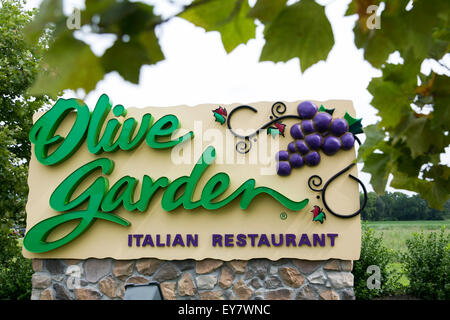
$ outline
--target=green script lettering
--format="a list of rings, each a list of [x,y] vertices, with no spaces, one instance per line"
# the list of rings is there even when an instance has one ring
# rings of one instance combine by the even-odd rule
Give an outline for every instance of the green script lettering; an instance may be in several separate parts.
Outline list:
[[[84,139],[85,133],[89,125],[90,113],[89,108],[75,99],[59,99],[53,107],[37,120],[31,129],[29,135],[30,141],[35,144],[35,155],[38,161],[45,165],[52,165],[63,161],[70,157],[80,146]],[[56,131],[63,119],[73,110],[77,110],[77,117],[73,126],[68,135],[64,138],[59,135],[54,136]],[[52,154],[48,154],[49,146],[61,142],[58,148]]]
[[[171,148],[194,137],[192,131],[176,139],[167,141],[159,141],[163,138],[175,134],[180,126],[178,118],[174,115],[166,115],[159,119],[153,124],[153,118],[151,114],[143,114],[139,130],[135,133],[138,123],[135,118],[128,118],[122,123],[117,119],[113,118],[105,122],[108,115],[112,109],[114,116],[123,118],[126,114],[126,110],[121,104],[112,108],[112,103],[107,95],[103,94],[98,100],[92,114],[87,106],[74,99],[59,99],[53,107],[38,119],[31,129],[29,136],[31,142],[35,144],[35,151],[36,159],[43,165],[53,165],[63,162],[76,152],[85,139],[88,150],[93,154],[99,154],[103,152],[113,152],[119,150],[132,150],[137,147],[145,140],[148,146],[155,149]],[[76,121],[65,138],[55,134],[59,126],[70,112],[76,110]],[[58,146],[52,153],[48,154],[51,145]]]
[[[126,176],[120,179],[110,188],[107,177],[100,176],[85,190],[76,198],[72,199],[74,192],[85,179],[100,169],[104,175],[108,175],[112,172],[114,165],[112,160],[104,158],[97,159],[84,165],[71,174],[59,185],[50,198],[50,205],[54,210],[62,212],[74,209],[87,202],[87,209],[78,211],[64,213],[39,222],[28,231],[24,240],[24,246],[28,251],[42,253],[58,248],[70,242],[87,230],[96,219],[106,220],[125,226],[131,225],[128,221],[111,213],[121,205],[128,211],[145,211],[155,193],[160,189],[165,188],[161,203],[161,207],[166,211],[172,211],[181,206],[188,210],[202,207],[208,210],[214,210],[222,208],[240,196],[240,208],[246,210],[255,197],[261,194],[267,194],[288,209],[294,211],[299,211],[307,205],[308,199],[300,201],[294,201],[268,187],[255,187],[255,179],[249,179],[228,196],[222,200],[214,202],[216,198],[223,194],[229,187],[230,178],[226,173],[220,172],[209,179],[203,189],[199,200],[193,202],[192,197],[203,174],[216,158],[215,148],[211,146],[206,148],[189,175],[180,177],[170,183],[167,177],[162,177],[154,181],[146,175],[144,177],[139,201],[134,202],[133,196],[138,182],[136,178]],[[52,242],[46,241],[53,229],[65,223],[77,219],[81,222],[68,234],[62,238]],[[185,189],[177,199],[174,199],[184,185]]]
[[[102,170],[103,174],[111,174],[114,165],[112,160],[101,158],[84,165],[66,178],[53,193],[50,199],[50,204],[53,209],[57,211],[65,211],[73,209],[88,201],[88,206],[86,210],[74,211],[61,214],[44,220],[38,223],[29,230],[24,239],[24,245],[27,250],[31,252],[41,253],[50,251],[60,247],[72,241],[79,236],[91,226],[95,219],[101,219],[117,223],[127,227],[130,223],[124,219],[108,213],[98,211],[104,195],[108,188],[108,180],[102,176],[98,178],[80,195],[75,200],[70,200],[73,193],[81,182],[88,176],[98,169]],[[80,220],[78,225],[67,235],[57,240],[50,242],[46,241],[52,230],[61,225],[74,220]]]

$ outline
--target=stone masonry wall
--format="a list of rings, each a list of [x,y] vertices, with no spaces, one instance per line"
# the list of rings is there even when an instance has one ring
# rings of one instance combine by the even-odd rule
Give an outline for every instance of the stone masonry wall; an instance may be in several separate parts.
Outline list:
[[[310,261],[294,259],[283,259],[276,261],[265,259],[253,259],[248,261],[236,260],[226,262],[218,260],[208,259],[200,261],[190,260],[166,261],[151,258],[134,260],[94,259],[81,260],[33,259],[32,300],[48,300],[71,299],[88,300],[123,299],[126,283],[146,283],[150,281],[159,281],[165,299],[237,299],[241,300],[254,299],[276,300],[281,299],[310,299],[343,300],[354,299],[352,267],[352,261],[331,259],[327,261]]]

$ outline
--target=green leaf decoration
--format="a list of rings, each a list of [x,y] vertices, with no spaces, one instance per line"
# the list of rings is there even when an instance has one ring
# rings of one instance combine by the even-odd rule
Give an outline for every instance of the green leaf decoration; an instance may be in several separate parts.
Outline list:
[[[361,119],[359,119],[352,117],[347,111],[344,116],[344,118],[347,122],[349,126],[350,126],[359,121],[361,121]]]
[[[330,23],[326,17],[324,7],[311,0],[304,0],[285,7],[278,15],[265,29],[264,34],[266,42],[262,50],[260,61],[286,62],[297,56],[300,60],[300,65],[301,71],[304,71],[314,64],[322,60],[326,60],[328,55],[334,44],[334,38]]]
[[[219,122],[222,126],[225,122],[225,117],[222,115],[218,113],[213,111],[214,117],[215,117],[215,121]]]
[[[353,118],[347,111],[346,114],[345,113],[344,118],[347,122],[349,126],[349,132],[356,134],[363,133],[362,125],[361,120],[362,122],[362,118],[358,119],[357,118]]]
[[[353,133],[354,134],[358,134],[363,133],[362,125],[360,121],[356,123],[355,123],[351,126],[349,128],[349,132]]]
[[[313,217],[313,221],[316,221],[321,223],[322,225],[324,221],[325,218],[326,220],[326,216],[324,212],[322,210],[314,219]]]
[[[219,31],[225,49],[228,53],[234,50],[240,44],[245,43],[249,40],[255,37],[256,26],[253,19],[247,16],[250,8],[247,1],[237,0],[213,0],[209,1],[201,0],[196,0],[185,10],[179,16],[208,31]]]
[[[278,135],[280,135],[281,134],[279,130],[279,129],[273,127],[269,127],[268,129],[267,127],[267,134],[269,134],[274,138]]]
[[[322,105],[321,105],[318,110],[320,112],[326,112],[330,114],[330,115],[334,115],[333,114],[335,110],[335,108],[331,109],[328,109],[326,108]]]

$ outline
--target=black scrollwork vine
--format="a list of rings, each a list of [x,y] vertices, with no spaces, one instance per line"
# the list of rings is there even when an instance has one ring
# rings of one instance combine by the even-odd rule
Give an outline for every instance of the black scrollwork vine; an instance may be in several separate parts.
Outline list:
[[[326,209],[332,214],[338,217],[343,218],[351,218],[360,214],[365,207],[368,199],[366,187],[361,180],[349,173],[349,178],[353,179],[361,186],[363,190],[364,196],[363,202],[359,210],[351,214],[340,214],[331,209],[327,203],[326,198],[326,192],[328,187],[333,181],[346,172],[352,168],[355,164],[354,162],[348,166],[331,177],[324,185],[321,189],[317,188],[322,185],[322,179],[320,176],[316,175],[311,176],[308,180],[308,187],[312,190],[317,192],[321,192],[322,201]]]
[[[254,132],[247,135],[243,135],[239,134],[232,129],[231,124],[231,119],[235,113],[239,110],[245,109],[250,110],[256,113],[258,112],[256,108],[248,105],[241,105],[233,109],[229,114],[227,120],[227,126],[230,131],[233,135],[241,140],[237,142],[236,146],[236,150],[238,153],[245,154],[249,152],[252,147],[252,143],[251,139],[253,138],[272,125],[277,122],[287,119],[292,119],[303,120],[299,115],[284,115],[287,109],[286,104],[282,102],[278,101],[273,104],[271,108],[271,116],[269,117],[270,121],[266,123]],[[354,136],[359,145],[362,144],[355,134]],[[253,140],[256,141],[256,138]]]
[[[236,147],[236,151],[242,154],[248,153],[252,146],[251,138],[257,136],[262,130],[266,129],[275,123],[285,119],[297,119],[301,120],[300,116],[296,115],[282,115],[287,111],[286,105],[282,102],[276,102],[272,105],[271,110],[272,116],[270,116],[270,121],[266,123],[254,132],[250,134],[246,135],[241,135],[234,131],[231,126],[231,119],[235,112],[239,110],[246,109],[250,110],[256,113],[258,112],[256,108],[248,105],[242,105],[235,108],[229,113],[227,120],[227,126],[231,133],[238,138],[243,140],[237,142]]]

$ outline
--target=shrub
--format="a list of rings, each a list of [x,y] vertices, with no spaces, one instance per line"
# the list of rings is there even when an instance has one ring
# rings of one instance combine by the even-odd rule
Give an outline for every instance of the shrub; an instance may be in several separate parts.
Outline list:
[[[390,294],[392,291],[392,282],[388,276],[388,265],[393,259],[394,253],[382,244],[382,235],[376,236],[375,231],[368,227],[366,223],[363,223],[362,228],[362,239],[360,260],[355,261],[353,270],[354,278],[354,286],[356,299],[367,300]],[[381,275],[380,282],[380,289],[367,289],[367,279],[371,276],[367,272],[367,268],[372,265],[375,265],[379,267]]]
[[[419,233],[414,233],[412,238],[406,241],[407,247],[407,252],[403,254],[403,260],[404,268],[410,282],[408,289],[409,293],[419,298],[428,299],[450,299],[450,234],[445,234],[445,227],[443,227],[439,233],[432,232],[426,236],[423,232]]]
[[[5,230],[0,230],[0,248],[2,248],[0,254],[0,299],[19,300],[25,300],[30,299],[31,291],[31,277],[33,272],[30,260],[23,257],[21,252],[21,248],[18,244],[18,240],[17,236],[13,234],[8,234]]]

